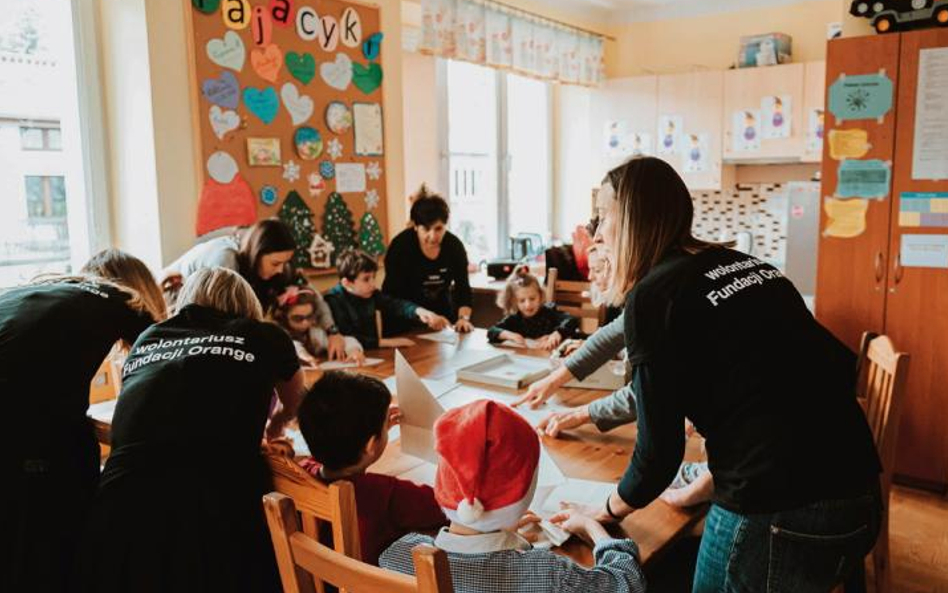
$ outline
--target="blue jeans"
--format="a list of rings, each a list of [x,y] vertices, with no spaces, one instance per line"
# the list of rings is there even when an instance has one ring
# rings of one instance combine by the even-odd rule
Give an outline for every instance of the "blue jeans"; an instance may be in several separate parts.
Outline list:
[[[793,593],[828,592],[861,566],[864,558],[874,545],[879,533],[882,505],[878,486],[874,486],[866,495],[854,499],[821,501],[801,508],[769,514],[736,514],[714,504],[708,514],[699,552],[692,593]]]

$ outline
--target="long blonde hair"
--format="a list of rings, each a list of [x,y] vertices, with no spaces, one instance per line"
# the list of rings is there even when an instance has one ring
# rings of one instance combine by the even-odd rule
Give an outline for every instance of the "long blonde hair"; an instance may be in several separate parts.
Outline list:
[[[203,268],[190,275],[184,284],[178,296],[177,305],[178,310],[190,304],[194,304],[210,308],[231,315],[262,321],[264,317],[261,305],[249,283],[238,273],[226,268],[217,267],[215,268]]]

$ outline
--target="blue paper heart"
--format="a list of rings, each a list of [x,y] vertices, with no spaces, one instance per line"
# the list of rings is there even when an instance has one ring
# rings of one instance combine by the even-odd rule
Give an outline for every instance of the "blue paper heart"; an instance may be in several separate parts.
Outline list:
[[[239,103],[240,87],[235,75],[229,71],[225,71],[218,77],[204,80],[202,84],[202,94],[211,102],[225,108],[236,109]]]
[[[319,171],[321,176],[325,179],[333,179],[335,175],[335,171],[334,164],[330,161],[322,161],[319,166]]]
[[[362,44],[362,51],[367,60],[374,60],[378,57],[382,40],[384,36],[382,32],[377,32],[368,37]]]
[[[270,87],[260,90],[252,87],[244,88],[243,95],[244,103],[250,111],[266,124],[270,124],[275,118],[278,112],[279,106],[279,98],[274,88]]]

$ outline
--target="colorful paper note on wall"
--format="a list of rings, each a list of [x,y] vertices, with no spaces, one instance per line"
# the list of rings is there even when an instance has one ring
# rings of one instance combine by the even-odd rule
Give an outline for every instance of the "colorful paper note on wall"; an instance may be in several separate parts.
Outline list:
[[[823,109],[811,109],[809,113],[809,121],[807,139],[807,152],[816,153],[822,152],[825,126],[824,125],[825,118]]]
[[[824,201],[824,209],[828,218],[828,223],[822,234],[827,237],[851,238],[861,235],[866,229],[866,215],[868,208],[868,201],[863,199],[856,199],[844,200],[827,197]]]
[[[683,117],[675,115],[662,115],[659,117],[658,130],[658,146],[657,153],[660,155],[667,155],[678,154],[683,125]]]
[[[366,189],[366,180],[365,165],[362,163],[337,163],[335,166],[335,173],[336,191],[339,193],[349,193],[364,192]]]
[[[856,75],[852,76],[842,75],[831,85],[828,93],[829,101],[829,110],[839,122],[852,120],[873,119],[881,119],[892,109],[894,88],[892,81],[883,70],[874,74]]]
[[[831,159],[838,160],[856,158],[860,158],[866,155],[871,147],[868,141],[868,131],[861,129],[852,129],[848,130],[830,130],[828,137]]]
[[[900,197],[899,220],[899,225],[903,227],[948,227],[948,192],[903,192]]]
[[[918,79],[916,93],[916,105],[913,147],[912,180],[948,180],[948,47],[922,49],[919,53]]]
[[[901,244],[900,259],[902,267],[939,268],[948,268],[948,235],[941,234],[937,235],[931,234],[906,234],[901,236]]]
[[[841,162],[838,171],[837,187],[834,196],[840,198],[862,198],[883,199],[888,195],[891,178],[891,164],[874,158],[870,160],[845,160]]]
[[[356,155],[363,156],[381,156],[383,152],[383,123],[381,106],[376,103],[354,103],[352,107],[354,134],[354,150]]]
[[[759,110],[740,110],[732,113],[731,131],[732,135],[732,147],[735,152],[748,152],[759,151],[761,146],[761,126],[760,124],[761,114]]]
[[[684,171],[687,173],[698,173],[707,171],[709,168],[709,156],[710,148],[709,135],[705,133],[697,134],[689,133],[684,135],[685,139],[683,150]]]
[[[792,128],[792,97],[789,95],[765,96],[761,102],[761,113],[762,117],[761,128],[762,139],[781,139],[790,137]]]

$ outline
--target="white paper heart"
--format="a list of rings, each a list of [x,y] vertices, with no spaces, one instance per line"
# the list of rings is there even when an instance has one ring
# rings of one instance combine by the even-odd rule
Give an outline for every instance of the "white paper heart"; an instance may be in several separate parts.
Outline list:
[[[290,113],[294,127],[308,120],[312,115],[314,108],[313,100],[308,96],[299,94],[298,90],[293,83],[284,83],[281,89],[281,96],[287,111]]]
[[[209,118],[213,130],[218,139],[223,139],[227,133],[238,128],[241,122],[240,118],[236,111],[223,109],[217,105],[213,105],[210,109]]]
[[[223,151],[219,151],[214,153],[208,158],[207,165],[208,172],[211,178],[221,184],[227,184],[231,182],[238,173],[238,165],[231,155]]]
[[[240,72],[243,67],[246,55],[244,44],[239,35],[234,31],[228,31],[222,39],[211,39],[207,44],[206,49],[209,59],[222,67],[231,69]]]
[[[348,55],[342,53],[338,53],[334,62],[328,62],[320,64],[320,74],[323,80],[330,86],[338,90],[345,90],[350,84],[352,77],[352,62]]]

